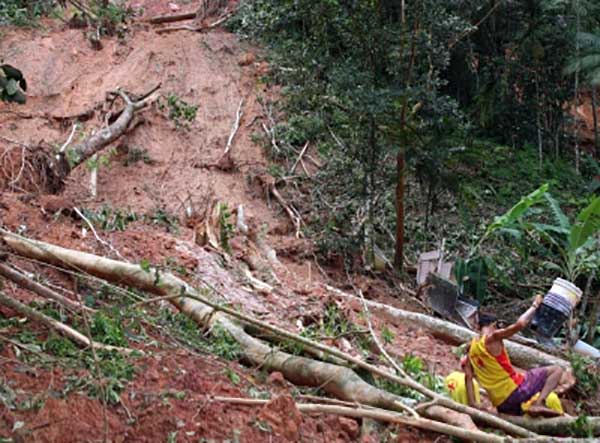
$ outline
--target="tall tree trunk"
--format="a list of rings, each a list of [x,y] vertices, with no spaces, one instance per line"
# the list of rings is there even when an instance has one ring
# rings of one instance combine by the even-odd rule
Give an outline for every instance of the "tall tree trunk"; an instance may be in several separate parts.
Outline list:
[[[597,105],[596,88],[595,84],[592,88],[592,114],[593,118],[594,136],[594,145],[596,157],[600,159],[600,150],[599,141],[598,128],[597,109]]]
[[[592,345],[594,344],[594,340],[596,335],[596,331],[598,320],[598,314],[600,302],[600,293],[597,293],[592,305],[590,314],[588,320],[588,329],[587,342]]]
[[[575,102],[575,116],[576,114],[575,123],[575,168],[578,175],[580,172],[580,157],[579,134],[579,127],[577,115],[577,110],[579,102],[578,92],[579,86],[579,68],[575,72],[574,86]],[[576,10],[576,31],[578,35],[580,31],[580,15],[579,2],[578,0],[574,0],[574,6]],[[579,59],[580,50],[579,39],[576,38],[575,58]]]
[[[537,73],[535,77],[536,95],[536,120],[538,143],[538,154],[539,168],[541,172],[543,160],[543,145],[541,125],[540,118],[540,106],[541,106],[540,102],[539,85]]]
[[[396,189],[396,234],[395,255],[394,264],[397,270],[401,270],[403,266],[404,244],[404,212],[405,172],[405,154],[404,149],[401,149],[397,156],[397,175],[398,173]]]

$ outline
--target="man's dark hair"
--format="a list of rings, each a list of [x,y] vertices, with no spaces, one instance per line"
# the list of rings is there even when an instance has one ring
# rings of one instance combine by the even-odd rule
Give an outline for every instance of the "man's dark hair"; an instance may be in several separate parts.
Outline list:
[[[498,321],[497,317],[491,314],[483,313],[479,313],[479,317],[478,322],[480,328],[487,326],[493,323]]]

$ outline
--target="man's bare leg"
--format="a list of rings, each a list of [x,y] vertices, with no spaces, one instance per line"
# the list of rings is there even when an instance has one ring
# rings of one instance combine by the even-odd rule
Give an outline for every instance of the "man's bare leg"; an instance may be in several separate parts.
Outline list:
[[[541,391],[539,396],[526,413],[532,416],[556,416],[561,414],[545,406],[545,401],[547,397],[558,385],[564,371],[559,366],[550,366],[546,367],[547,375],[545,383]]]

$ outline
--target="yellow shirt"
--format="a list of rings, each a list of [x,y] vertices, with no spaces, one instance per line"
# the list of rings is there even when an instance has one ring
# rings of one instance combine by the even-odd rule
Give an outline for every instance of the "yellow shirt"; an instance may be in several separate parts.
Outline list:
[[[487,349],[485,345],[485,336],[474,338],[470,346],[468,355],[475,375],[478,381],[487,392],[493,405],[497,406],[503,403],[518,386],[522,383],[524,379],[523,375],[515,371],[512,365],[504,347],[502,347],[502,353],[498,356],[492,355]]]
[[[445,378],[445,386],[448,393],[453,400],[462,404],[468,405],[468,398],[465,380],[465,374],[462,372],[454,371]],[[476,380],[473,380],[475,400],[476,404],[480,404],[480,400],[479,385]]]

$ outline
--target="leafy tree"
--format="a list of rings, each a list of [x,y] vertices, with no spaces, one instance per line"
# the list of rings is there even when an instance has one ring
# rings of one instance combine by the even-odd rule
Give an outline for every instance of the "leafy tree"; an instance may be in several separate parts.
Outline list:
[[[316,142],[321,154],[329,160],[316,179],[311,206],[320,212],[315,224],[324,228],[319,235],[328,250],[351,252],[362,250],[368,263],[379,246],[385,247],[393,237],[395,262],[398,267],[402,266],[404,241],[404,184],[407,169],[419,159],[423,165],[427,156],[420,155],[428,150],[445,151],[453,146],[457,135],[463,128],[461,116],[454,100],[438,92],[444,81],[439,77],[449,60],[448,44],[469,27],[454,11],[453,5],[430,0],[408,5],[385,0],[358,2],[334,0],[316,2],[307,0],[291,1],[258,0],[242,2],[237,30],[264,41],[274,49],[274,63],[284,69],[276,69],[275,79],[286,86],[289,124],[277,129],[281,144],[299,148],[307,139]]]

